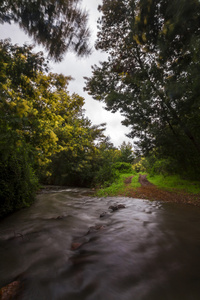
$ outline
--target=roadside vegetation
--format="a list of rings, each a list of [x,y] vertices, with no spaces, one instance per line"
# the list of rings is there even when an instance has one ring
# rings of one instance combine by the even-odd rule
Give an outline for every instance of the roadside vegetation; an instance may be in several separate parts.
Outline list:
[[[179,175],[172,175],[164,176],[159,174],[154,176],[147,175],[148,181],[160,189],[177,193],[181,193],[184,192],[192,194],[200,194],[200,182],[191,180],[182,179]],[[138,173],[132,172],[134,173],[128,173],[120,174],[119,178],[109,186],[107,187],[102,186],[100,189],[97,189],[96,196],[103,197],[112,196],[125,195],[125,196],[129,193],[130,189],[137,190],[137,188],[141,186],[139,182],[139,176],[144,173]],[[132,177],[130,184],[126,184],[126,179]]]
[[[177,193],[181,191],[181,192],[185,192],[189,193],[196,194],[200,193],[200,183],[199,181],[187,180],[180,177],[180,175],[171,175],[165,176],[158,174],[159,175],[154,175],[152,176],[148,175],[147,178],[149,181],[158,187],[164,189],[168,189],[166,190],[177,192]]]
[[[119,111],[124,117],[123,124],[129,127],[130,131],[128,136],[135,140],[135,148],[140,156],[145,156],[146,172],[151,175],[161,174],[164,176],[180,174],[181,178],[185,178],[193,181],[200,180],[200,99],[199,95],[200,63],[200,33],[199,28],[200,2],[183,0],[179,1],[156,1],[142,0],[134,1],[130,0],[124,1],[109,1],[103,0],[99,9],[102,15],[99,21],[99,30],[96,43],[96,48],[107,53],[106,59],[92,66],[92,76],[86,79],[86,89],[95,99],[104,103],[107,110],[114,112]]]
[[[195,180],[185,178],[179,174],[170,173],[169,166],[167,162],[162,160],[156,161],[155,165],[149,164],[149,159],[143,157],[141,158],[135,158],[135,163],[129,166],[133,169],[129,173],[122,170],[122,171],[115,181],[108,186],[103,185],[97,190],[95,195],[100,197],[115,196],[121,196],[119,195],[127,196],[140,197],[144,198],[145,193],[149,197],[145,190],[141,191],[141,185],[139,182],[140,175],[147,174],[147,180],[155,186],[150,188],[154,193],[150,193],[153,195],[157,191],[164,191],[173,193],[173,195],[179,195],[184,194],[193,195],[200,196],[200,182]],[[171,194],[168,195],[171,196]]]
[[[84,114],[84,99],[76,94],[69,95],[68,87],[71,77],[50,72],[49,63],[42,52],[35,53],[31,45],[18,46],[12,44],[10,40],[0,40],[0,47],[0,218],[14,211],[31,205],[41,184],[61,185],[87,187],[96,187],[98,195],[115,195],[120,194],[138,196],[129,190],[137,191],[139,174],[147,174],[150,181],[165,190],[192,193],[196,195],[200,192],[200,99],[199,95],[200,67],[200,1],[174,1],[124,0],[116,2],[103,0],[98,9],[102,13],[99,21],[96,48],[107,53],[107,60],[92,67],[92,74],[90,78],[85,78],[86,82],[85,90],[95,99],[104,103],[107,110],[114,112],[120,111],[124,117],[123,124],[130,127],[129,137],[135,142],[133,154],[132,144],[123,142],[117,149],[105,134],[106,124],[93,125]],[[48,3],[42,3],[42,9],[38,11],[41,2],[33,3],[11,0],[9,5],[0,5],[0,23],[15,22],[39,44],[43,45],[52,61],[61,61],[67,50],[73,50],[79,57],[90,54],[89,33],[87,25],[87,14],[77,6],[77,1],[60,1],[60,10],[57,2],[49,8]],[[161,199],[167,195],[152,196],[143,192],[139,196]],[[132,176],[131,184],[124,181]],[[66,10],[70,13],[67,21]],[[38,14],[31,13],[37,10]]]
[[[126,179],[132,177],[132,179],[130,185],[131,188],[135,189],[140,186],[139,181],[139,174],[133,172],[131,173],[126,173],[120,174],[120,175],[116,182],[115,182],[108,187],[103,187],[97,191],[96,196],[102,197],[111,196],[123,195],[126,194],[127,186],[126,181],[125,183]]]
[[[168,158],[164,159],[156,159],[155,155],[152,155],[141,159],[138,165],[141,170],[145,170],[148,175],[147,178],[148,180],[159,188],[165,189],[169,191],[178,192],[185,192],[189,193],[196,194],[200,193],[200,181],[196,179],[195,172],[190,171],[186,172],[184,169],[180,168],[178,172],[176,162]]]

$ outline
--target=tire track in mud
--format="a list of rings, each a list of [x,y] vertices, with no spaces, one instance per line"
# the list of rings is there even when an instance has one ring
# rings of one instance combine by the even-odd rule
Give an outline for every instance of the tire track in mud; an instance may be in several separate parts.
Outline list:
[[[159,188],[153,184],[148,181],[147,176],[148,175],[141,175],[140,173],[139,178],[139,182],[141,185],[141,187],[135,189],[133,188],[128,184],[126,183],[131,183],[132,177],[128,177],[125,181],[125,183],[127,186],[123,196],[127,196],[132,198],[143,199],[160,201],[177,203],[182,204],[187,204],[191,205],[200,206],[200,194],[190,194],[186,192],[173,190],[175,191],[170,191]]]

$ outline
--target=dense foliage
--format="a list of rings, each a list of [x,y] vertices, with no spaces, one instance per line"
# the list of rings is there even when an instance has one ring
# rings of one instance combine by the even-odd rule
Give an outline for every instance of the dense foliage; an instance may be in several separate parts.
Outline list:
[[[168,0],[158,0],[154,1],[148,0],[120,0],[116,1],[104,0],[99,9],[102,13],[102,17],[99,21],[99,30],[96,48],[108,52],[108,61],[101,62],[100,66],[93,66],[93,74],[91,78],[87,78],[86,90],[98,100],[105,102],[108,110],[115,112],[119,110],[125,117],[124,124],[131,127],[130,137],[136,138],[136,143],[141,153],[165,160],[172,161],[174,171],[189,172],[194,176],[200,177],[200,104],[199,90],[200,66],[200,32],[199,28],[200,18],[200,2],[196,0],[189,1],[185,0],[172,1]]]
[[[84,99],[77,94],[69,95],[67,88],[71,77],[49,72],[48,63],[45,59],[42,52],[34,53],[31,45],[20,46],[11,44],[10,40],[0,41],[0,157],[0,217],[20,208],[28,206],[32,203],[40,183],[61,185],[94,186],[108,185],[117,179],[122,170],[132,170],[130,164],[133,160],[132,146],[123,142],[119,150],[115,148],[108,138],[104,134],[106,124],[94,125],[85,117],[83,108]],[[90,49],[88,45],[89,31],[87,27],[87,13],[80,8],[79,0],[49,1],[8,1],[0,3],[0,23],[18,23],[21,28],[39,44],[43,45],[48,52],[49,57],[57,61],[61,60],[66,51],[71,50],[80,56],[90,54]]]
[[[1,210],[0,215],[22,206],[27,205],[32,202],[37,185],[35,174],[40,174],[48,162],[51,155],[62,149],[58,142],[58,132],[68,128],[68,119],[79,112],[79,107],[83,105],[83,99],[76,95],[69,97],[68,93],[66,89],[69,78],[56,74],[46,73],[47,66],[41,53],[33,54],[31,46],[20,47],[16,45],[12,45],[9,41],[0,41],[0,72],[1,76],[0,89],[1,96],[0,109],[0,137],[1,175]]]
[[[10,153],[5,160],[4,153],[0,152],[0,217],[1,217],[11,212],[30,205],[34,200],[35,196],[35,192],[38,186],[38,180],[33,170],[29,159],[25,149],[17,149],[17,151]]]
[[[70,78],[59,74],[49,73],[48,65],[44,58],[42,53],[34,53],[31,46],[24,46],[12,45],[9,40],[0,41],[0,72],[1,76],[0,87],[1,98],[0,105],[0,196],[0,217],[12,211],[31,204],[38,186],[38,181],[41,183],[61,185],[92,186],[113,182],[118,175],[118,170],[112,166],[118,161],[124,160],[129,161],[132,154],[130,145],[122,144],[123,151],[117,150],[104,134],[106,124],[93,125],[83,113],[84,99],[76,94],[70,95],[67,89]]]

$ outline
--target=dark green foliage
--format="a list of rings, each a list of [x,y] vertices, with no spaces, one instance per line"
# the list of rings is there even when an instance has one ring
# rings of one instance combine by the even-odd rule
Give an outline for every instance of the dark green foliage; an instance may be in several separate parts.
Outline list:
[[[119,150],[120,148],[120,156],[119,160],[122,162],[125,162],[130,164],[134,162],[134,154],[133,152],[131,143],[129,143],[123,142],[120,147]]]
[[[36,0],[32,1],[26,0],[25,1],[19,0],[7,0],[5,1],[1,1],[0,8],[0,23],[8,22],[10,23],[13,21],[19,24],[20,27],[36,42],[43,45],[48,52],[50,57],[57,61],[61,60],[66,51],[71,50],[75,52],[78,56],[87,55],[90,53],[90,49],[88,45],[88,40],[90,35],[89,30],[87,27],[87,13],[79,7],[80,0]]]
[[[96,126],[90,127],[89,124],[84,129],[84,138],[81,145],[83,148],[79,150],[75,157],[72,151],[66,149],[66,150],[56,154],[52,158],[52,162],[49,166],[49,169],[52,175],[45,179],[47,183],[59,185],[78,186],[85,186],[89,187],[94,186],[104,185],[104,184],[108,185],[112,183],[117,178],[119,173],[115,167],[114,168],[114,164],[118,159],[118,155],[116,153],[117,150],[113,146],[109,139],[102,134],[105,129],[105,124],[101,124],[100,126]],[[84,140],[87,144],[84,149]],[[91,139],[89,143],[88,141],[89,137]],[[95,144],[99,139],[99,143]],[[79,135],[79,140],[81,137]]]
[[[129,137],[136,138],[136,144],[141,154],[146,156],[154,150],[158,159],[169,159],[176,162],[176,166],[188,171],[192,171],[200,178],[200,103],[199,90],[200,68],[200,33],[199,29],[200,17],[200,2],[196,0],[180,0],[176,1],[166,0],[158,0],[154,1],[144,0],[135,1],[131,0],[122,0],[118,1],[104,0],[100,10],[103,16],[99,21],[99,32],[96,47],[108,53],[108,59],[99,66],[93,66],[93,74],[91,78],[87,78],[87,84],[86,89],[97,99],[105,102],[108,109],[115,113],[118,109],[125,117],[123,124],[132,128]]]
[[[52,161],[48,168],[51,170],[51,175],[42,179],[41,180],[45,183],[62,186],[67,186],[86,187],[90,187],[93,180],[93,176],[94,176],[92,168],[92,164],[91,160],[87,160],[87,154],[84,150],[76,157],[73,156],[73,154],[66,150],[56,154],[56,155],[52,156]]]
[[[85,186],[89,187],[93,184],[93,180],[96,173],[99,169],[101,165],[102,159],[102,153],[95,143],[100,142],[101,145],[105,137],[103,133],[105,130],[105,124],[96,125],[92,125],[90,121],[83,115],[77,119],[72,119],[71,121],[73,124],[72,131],[69,136],[67,135],[61,137],[58,133],[59,139],[58,143],[65,143],[71,147],[65,147],[65,150],[59,152],[51,156],[51,162],[48,167],[48,171],[52,174],[42,180],[47,183],[59,185],[78,186]],[[81,106],[79,109],[81,113]]]
[[[121,173],[129,173],[133,172],[133,169],[131,164],[126,162],[116,162],[113,166],[114,169],[119,171]]]
[[[171,160],[172,159],[156,159],[153,165],[151,165],[151,167],[149,171],[150,175],[161,174],[165,176],[169,175],[176,174],[178,170],[177,169],[176,162]]]
[[[0,218],[12,212],[25,207],[30,206],[34,200],[36,191],[38,188],[38,182],[25,151],[21,150],[20,152],[15,152],[9,155],[5,159],[5,155],[0,154]]]
[[[106,187],[109,186],[115,181],[119,178],[120,174],[118,170],[116,170],[112,163],[108,164],[105,164],[97,171],[93,180],[95,186],[100,187],[98,186],[102,186]]]
[[[141,160],[141,163],[144,168],[149,175],[152,176],[158,174],[160,174],[164,176],[171,175],[181,172],[178,170],[178,166],[176,161],[171,159],[171,158],[160,159],[153,154],[145,158],[146,159]]]
[[[118,177],[119,176],[119,172],[114,168],[114,164],[118,161],[119,155],[118,151],[113,145],[110,141],[109,137],[107,137],[102,141],[96,145],[98,150],[97,155],[94,161],[94,174],[93,185],[96,186],[102,186],[100,185],[108,186],[114,182]]]
[[[1,76],[0,87],[0,139],[1,189],[0,193],[1,199],[0,206],[1,216],[15,210],[32,204],[37,187],[35,174],[44,176],[51,161],[51,157],[62,150],[68,151],[72,154],[67,156],[71,161],[71,168],[80,169],[81,163],[84,165],[84,153],[94,141],[98,131],[99,133],[103,130],[94,129],[90,135],[91,127],[90,121],[83,117],[83,112],[82,107],[84,103],[84,99],[77,95],[69,96],[67,89],[68,82],[70,78],[58,74],[46,73],[48,69],[46,62],[41,52],[36,54],[32,52],[32,46],[22,46],[12,45],[9,40],[4,41],[0,41],[0,71]]]
[[[42,183],[73,186],[89,186],[112,182],[116,177],[117,171],[112,169],[113,163],[117,161],[119,152],[104,134],[106,124],[94,125],[84,115],[83,107],[84,99],[74,93],[71,97],[66,89],[70,78],[59,74],[47,73],[48,67],[41,52],[34,55],[31,46],[22,46],[13,45],[7,40],[0,42],[0,68],[1,74],[0,91],[1,95],[0,104],[0,134],[1,190],[0,217],[16,210],[28,206],[32,203],[37,187],[36,175]]]

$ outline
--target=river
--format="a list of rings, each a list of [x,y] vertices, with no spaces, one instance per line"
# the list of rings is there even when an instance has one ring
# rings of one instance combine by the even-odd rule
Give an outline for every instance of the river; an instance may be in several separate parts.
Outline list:
[[[121,197],[96,198],[89,196],[86,189],[66,189],[64,190],[47,192],[38,195],[37,200],[31,207],[15,213],[4,219],[0,223],[0,288],[17,279],[24,285],[20,298],[22,300],[119,300],[200,300],[200,209],[195,207]],[[126,207],[113,212],[109,207],[109,205],[122,204]],[[99,216],[105,212],[104,217]]]

